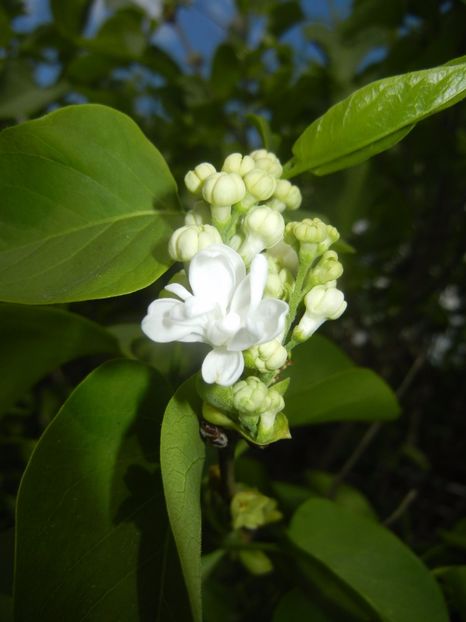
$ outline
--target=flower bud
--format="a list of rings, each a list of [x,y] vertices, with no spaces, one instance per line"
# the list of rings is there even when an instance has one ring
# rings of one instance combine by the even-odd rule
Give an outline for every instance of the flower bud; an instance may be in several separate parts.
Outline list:
[[[256,417],[266,410],[268,405],[268,388],[260,379],[254,376],[251,376],[237,383],[233,387],[233,404],[236,410],[244,415]]]
[[[191,260],[198,252],[213,244],[221,244],[222,240],[220,234],[216,228],[210,225],[187,225],[175,230],[169,241],[168,248],[170,256],[176,261],[187,262]]]
[[[246,237],[241,247],[239,252],[247,263],[257,254],[263,250],[271,247],[278,243],[283,237],[285,226],[283,218],[280,213],[265,205],[254,207],[244,218],[243,227]]]
[[[333,287],[329,288],[323,285],[317,285],[310,290],[306,295],[304,299],[306,310],[298,325],[293,332],[293,338],[297,341],[303,342],[307,339],[327,320],[333,320],[339,318],[343,313],[347,306],[343,292]]]
[[[262,494],[258,491],[253,489],[247,489],[238,491],[233,497],[230,506],[232,518],[233,528],[238,529],[245,528],[253,530],[282,519],[282,514],[277,508],[277,501]]]
[[[268,574],[273,571],[273,565],[269,557],[261,550],[240,550],[238,553],[239,560],[248,572],[255,576],[262,576]]]
[[[238,153],[233,153],[226,158],[222,167],[222,171],[229,173],[235,173],[243,177],[250,171],[255,168],[255,161],[251,157],[247,155],[243,156],[242,154]]]
[[[264,201],[273,195],[276,185],[276,179],[265,171],[259,168],[254,168],[247,173],[244,177],[244,181],[248,193],[254,197],[255,201]]]
[[[250,155],[255,161],[255,166],[267,172],[274,177],[278,179],[281,175],[283,171],[282,165],[276,155],[271,152],[269,152],[265,149],[260,149],[252,152]]]
[[[286,349],[277,338],[273,340],[260,345],[253,346],[246,351],[244,353],[245,364],[249,367],[255,368],[261,373],[266,373],[280,369],[286,362],[288,358],[288,354]]]
[[[195,225],[210,224],[210,210],[207,204],[203,200],[195,201],[194,207],[185,214],[185,225]]]
[[[299,266],[299,258],[294,248],[282,240],[267,250],[267,256],[273,258],[277,265],[284,268],[292,274],[296,274]]]
[[[295,210],[299,208],[302,202],[302,196],[298,187],[292,184],[287,180],[280,179],[277,182],[275,190],[272,198],[269,202],[269,205],[281,212],[286,209]]]
[[[286,229],[286,238],[289,243],[293,245],[299,244],[299,256],[302,261],[311,262],[318,256],[324,253],[339,238],[339,234],[335,227],[326,224],[318,218],[310,219],[306,218],[301,221],[288,223]]]
[[[337,253],[330,250],[324,253],[315,267],[311,269],[306,284],[306,289],[310,289],[316,285],[327,284],[336,280],[343,274],[343,265],[339,262]]]
[[[194,194],[200,193],[202,189],[203,183],[207,178],[216,172],[215,168],[211,163],[206,162],[198,165],[192,170],[188,171],[184,179],[187,189]]]
[[[207,178],[203,185],[202,192],[204,198],[212,207],[212,215],[213,219],[223,222],[229,219],[231,212],[231,206],[243,199],[246,193],[246,188],[242,178],[238,174],[234,173],[221,172],[214,174]]]

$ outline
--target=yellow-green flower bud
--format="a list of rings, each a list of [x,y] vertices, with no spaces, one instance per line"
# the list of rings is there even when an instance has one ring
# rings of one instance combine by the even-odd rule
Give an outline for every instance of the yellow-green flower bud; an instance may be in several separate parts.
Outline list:
[[[176,261],[188,262],[200,251],[213,244],[221,244],[222,240],[220,234],[216,228],[210,225],[187,225],[175,230],[169,241],[168,248],[170,256]]]
[[[255,368],[261,373],[265,373],[277,370],[284,366],[288,358],[288,352],[278,339],[273,340],[259,345],[253,346],[246,351],[244,353],[245,364],[249,367]]]
[[[298,325],[295,328],[293,332],[293,338],[297,341],[301,342],[306,340],[327,320],[334,320],[340,317],[347,307],[343,292],[333,287],[327,287],[324,285],[317,285],[310,290],[306,295],[304,299],[306,310]]]
[[[198,165],[192,170],[188,171],[184,178],[185,184],[188,190],[194,194],[198,194],[201,192],[204,181],[210,176],[216,172],[215,167],[211,164],[207,162]]]
[[[254,376],[251,376],[237,383],[233,387],[233,405],[236,410],[246,416],[258,416],[268,408],[268,388],[260,379]]]
[[[269,152],[265,149],[260,149],[252,152],[250,155],[255,161],[256,167],[264,170],[274,177],[278,179],[281,175],[283,171],[282,165],[276,155],[271,152]]]
[[[262,494],[258,491],[253,489],[241,490],[234,495],[230,505],[233,527],[235,529],[247,528],[253,530],[282,519],[282,514],[277,508],[277,501]]]
[[[273,571],[273,565],[269,557],[261,550],[242,550],[238,552],[238,557],[243,566],[254,576],[262,576],[268,574]]]
[[[254,208],[244,217],[243,228],[246,237],[239,251],[240,254],[247,263],[258,253],[275,245],[283,238],[285,228],[285,224],[281,214],[266,205],[262,205]]]
[[[302,196],[298,187],[292,184],[287,180],[280,179],[277,182],[275,190],[272,198],[269,202],[269,205],[281,212],[286,209],[295,210],[299,208],[302,202]]]
[[[215,173],[206,179],[203,185],[202,192],[204,198],[212,207],[212,219],[222,222],[227,221],[231,214],[231,206],[243,199],[246,193],[246,188],[242,178],[238,174],[234,173],[221,172]]]
[[[294,248],[289,244],[283,241],[281,241],[267,250],[267,256],[273,258],[277,265],[284,268],[292,274],[296,274],[299,266],[299,258]]]
[[[195,201],[194,207],[186,213],[185,218],[185,225],[201,225],[210,223],[210,210],[207,204],[203,200]]]
[[[329,250],[324,253],[315,267],[310,272],[306,284],[306,289],[309,289],[316,285],[325,284],[335,281],[343,274],[343,265],[339,262],[337,252]]]
[[[242,154],[238,153],[233,153],[226,158],[222,167],[222,171],[230,173],[235,173],[243,177],[250,171],[256,167],[254,159],[247,155],[243,156]]]
[[[326,224],[318,218],[310,219],[306,218],[301,221],[293,222],[288,223],[286,229],[286,239],[290,244],[295,245],[299,242],[299,256],[302,261],[310,262],[316,257],[324,253],[339,238],[339,234],[335,227]]]
[[[265,171],[259,168],[254,168],[247,173],[244,177],[244,180],[248,193],[254,197],[255,201],[264,201],[270,197],[271,197],[275,189],[277,183],[276,179]]]

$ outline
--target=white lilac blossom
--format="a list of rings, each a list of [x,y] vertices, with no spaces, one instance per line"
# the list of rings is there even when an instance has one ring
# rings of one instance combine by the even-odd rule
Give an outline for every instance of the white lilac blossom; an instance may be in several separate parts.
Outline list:
[[[236,203],[242,200],[246,194],[246,188],[241,176],[236,173],[219,172],[213,174],[205,180],[202,189],[203,198],[211,205],[211,211],[213,220],[221,223],[227,221],[231,215],[231,206]]]
[[[302,202],[302,196],[298,187],[292,184],[287,180],[279,179],[276,184],[273,196],[267,204],[281,212],[287,209],[291,210],[295,210],[299,208]]]
[[[177,282],[169,285],[165,288],[180,299],[168,298],[156,300],[149,306],[148,312],[142,323],[142,329],[149,338],[157,342],[200,342],[208,344],[213,348],[205,358],[202,367],[202,376],[205,382],[229,386],[239,380],[244,368],[243,351],[255,345],[271,341],[283,331],[289,306],[283,301],[271,298],[262,299],[267,277],[267,260],[261,253],[254,257],[248,275],[243,260],[234,250],[223,244],[210,246],[193,257],[189,267],[189,281],[191,292]]]
[[[243,155],[239,153],[233,153],[226,158],[222,167],[222,171],[229,173],[235,173],[243,177],[250,171],[256,167],[254,159],[247,155]]]

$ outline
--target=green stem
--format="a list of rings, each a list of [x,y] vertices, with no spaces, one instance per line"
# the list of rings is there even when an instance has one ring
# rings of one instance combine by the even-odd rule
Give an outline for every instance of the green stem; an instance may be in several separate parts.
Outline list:
[[[300,263],[292,293],[290,297],[288,318],[285,327],[285,336],[287,335],[294,320],[300,303],[302,299],[302,292],[304,283],[309,267],[309,263]]]

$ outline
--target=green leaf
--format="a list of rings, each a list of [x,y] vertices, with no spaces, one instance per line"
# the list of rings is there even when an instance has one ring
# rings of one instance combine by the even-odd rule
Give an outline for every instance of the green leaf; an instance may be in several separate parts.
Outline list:
[[[93,3],[92,0],[72,0],[65,3],[61,0],[50,0],[50,5],[55,23],[61,32],[66,36],[77,37],[84,27],[88,17],[88,13]]]
[[[212,61],[211,78],[211,85],[215,95],[224,98],[229,96],[241,78],[242,72],[242,68],[234,47],[228,44],[224,43],[217,48]]]
[[[201,403],[195,388],[194,376],[182,385],[168,404],[162,424],[160,452],[163,484],[168,513],[190,599],[192,612],[195,622],[201,622],[202,618],[201,585],[202,581],[201,558],[201,517],[200,490],[203,466],[205,457],[205,447],[199,435],[199,423],[197,415],[201,410]]]
[[[65,82],[61,81],[54,85],[47,88],[43,88],[37,85],[33,77],[31,68],[23,62],[15,60],[6,63],[5,68],[0,78],[0,119],[23,119],[41,111],[48,105],[56,101],[69,90],[69,85]]]
[[[29,622],[34,619],[61,622],[119,620],[127,622],[189,620],[189,610],[165,511],[160,473],[158,443],[162,413],[168,398],[167,391],[159,375],[140,363],[120,360],[105,364],[91,374],[80,384],[44,433],[25,472],[18,497],[15,596],[16,622]]]
[[[41,378],[66,362],[84,356],[107,353],[119,354],[118,342],[101,326],[80,316],[59,309],[0,304],[0,341],[2,345],[0,352],[0,367],[2,371],[0,378],[0,412],[4,411]]]
[[[0,135],[0,190],[3,197],[0,236],[0,299],[10,302],[37,304],[64,302],[121,295],[143,288],[158,278],[171,264],[167,251],[167,240],[178,220],[175,182],[162,156],[129,118],[113,109],[98,105],[83,105],[63,108],[44,117],[3,131]]]
[[[10,595],[0,593],[0,619],[3,622],[13,622],[13,599]]]
[[[136,60],[143,54],[146,46],[146,39],[141,24],[142,18],[141,14],[136,11],[130,10],[121,10],[107,20],[93,39],[81,39],[80,43],[89,49],[103,54],[113,58],[124,60]]]
[[[313,499],[306,502],[298,509],[291,522],[289,536],[293,543],[313,559],[324,565],[339,579],[352,589],[373,611],[377,619],[386,622],[412,622],[416,620],[427,622],[448,622],[448,614],[438,586],[423,563],[400,541],[389,531],[371,521],[342,508],[336,504],[326,500]]]
[[[293,364],[286,373],[291,379],[290,386],[285,399],[285,410],[291,426],[298,426],[325,422],[349,420],[358,421],[390,420],[398,416],[400,409],[395,395],[386,383],[376,374],[368,369],[354,366],[346,355],[328,340],[315,334],[310,340],[293,351]]]
[[[447,599],[452,601],[455,608],[460,614],[462,621],[466,622],[466,566],[451,566],[437,570],[436,569],[436,574],[441,579]]]
[[[304,15],[300,3],[296,0],[289,0],[284,2],[275,3],[269,15],[269,29],[272,34],[278,37],[297,24],[304,18]]]
[[[313,622],[335,622],[329,616],[298,589],[296,588],[284,595],[279,602],[273,617],[273,622],[302,622],[306,621]]]
[[[306,170],[321,175],[352,166],[367,159],[399,142],[412,128],[415,123],[456,103],[466,96],[466,62],[408,73],[376,81],[360,89],[347,98],[332,107],[304,131],[294,144],[292,149],[294,157],[286,166],[286,176],[291,177]]]

